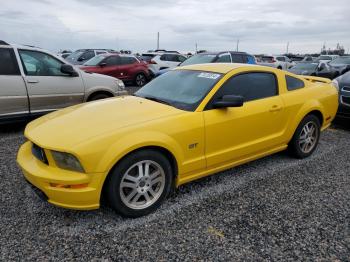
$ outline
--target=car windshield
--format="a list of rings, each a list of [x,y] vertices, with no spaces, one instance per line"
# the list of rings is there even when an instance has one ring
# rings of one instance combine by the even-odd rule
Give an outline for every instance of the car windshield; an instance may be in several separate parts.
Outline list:
[[[182,63],[179,65],[183,66],[197,64],[209,63],[213,62],[216,57],[216,55],[214,54],[197,54],[187,59]]]
[[[346,64],[350,65],[350,56],[348,57],[340,57],[335,59],[328,64],[332,64],[330,65],[334,64]]]
[[[293,67],[290,69],[305,70],[315,70],[317,68],[318,64],[316,63],[300,63],[298,64],[297,64]]]
[[[89,60],[82,65],[89,66],[95,66],[99,64],[99,63],[106,57],[102,55],[98,55],[94,57]]]
[[[76,51],[74,52],[67,57],[66,59],[71,60],[76,60],[85,52],[83,51]]]
[[[218,73],[188,70],[173,70],[154,79],[134,94],[137,96],[156,101],[161,103],[168,104],[177,108],[188,111],[194,111],[200,103],[216,83],[221,79],[222,75]]]

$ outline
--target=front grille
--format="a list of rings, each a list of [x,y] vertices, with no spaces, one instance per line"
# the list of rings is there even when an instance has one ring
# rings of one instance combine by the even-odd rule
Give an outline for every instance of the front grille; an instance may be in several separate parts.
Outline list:
[[[39,160],[46,164],[48,164],[48,162],[44,149],[43,149],[37,145],[33,143],[32,148],[32,154]]]

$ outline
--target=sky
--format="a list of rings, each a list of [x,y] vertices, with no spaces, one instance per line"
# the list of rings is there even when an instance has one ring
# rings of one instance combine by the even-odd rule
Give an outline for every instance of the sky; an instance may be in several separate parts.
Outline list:
[[[160,32],[160,48],[171,50],[189,51],[193,52],[197,43],[198,49],[215,51],[228,50],[235,50],[239,38],[239,51],[245,51],[254,54],[262,53],[269,54],[276,54],[285,53],[289,41],[289,51],[296,53],[308,53],[319,52],[325,42],[326,48],[334,48],[338,42],[345,47],[346,53],[350,47],[350,0],[239,0],[160,0],[156,1],[144,0],[105,0],[101,1],[91,0],[0,0],[0,39],[11,43],[35,45],[56,52],[63,49],[75,50],[81,48],[110,48],[118,50],[131,50],[135,52],[143,52],[157,47],[157,32]]]

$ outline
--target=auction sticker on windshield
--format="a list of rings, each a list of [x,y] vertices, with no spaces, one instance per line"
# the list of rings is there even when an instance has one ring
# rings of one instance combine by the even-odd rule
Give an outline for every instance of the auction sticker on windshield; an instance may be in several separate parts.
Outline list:
[[[214,79],[214,80],[220,77],[220,74],[211,73],[203,72],[199,74],[198,77],[203,78]]]

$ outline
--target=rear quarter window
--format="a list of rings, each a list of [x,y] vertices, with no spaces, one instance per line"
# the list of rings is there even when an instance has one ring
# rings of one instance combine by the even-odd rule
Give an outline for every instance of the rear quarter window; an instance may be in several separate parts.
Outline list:
[[[286,83],[288,91],[291,91],[299,89],[304,88],[305,85],[303,81],[297,78],[290,76],[286,75]]]

